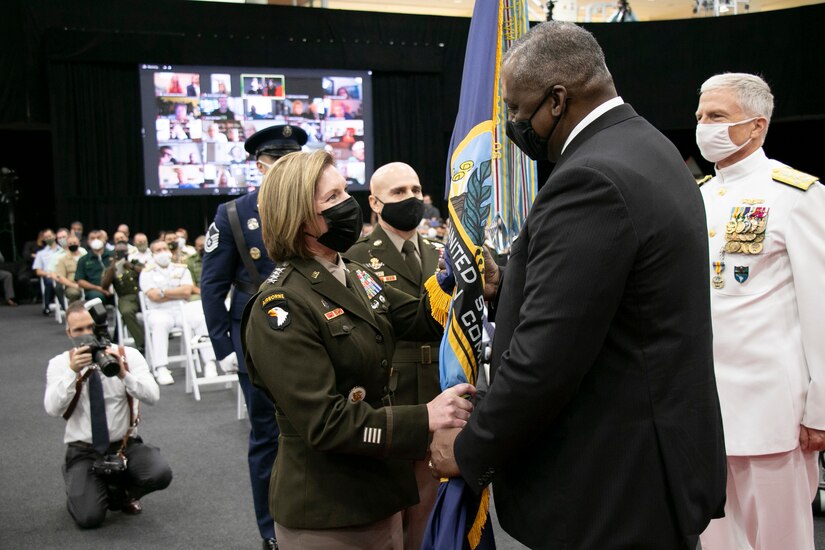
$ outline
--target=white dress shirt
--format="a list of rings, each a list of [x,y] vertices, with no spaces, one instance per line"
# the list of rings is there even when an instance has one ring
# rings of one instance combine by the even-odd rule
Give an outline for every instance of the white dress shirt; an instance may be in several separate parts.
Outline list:
[[[752,456],[791,451],[798,445],[799,425],[825,430],[825,338],[822,329],[825,313],[825,287],[821,284],[825,271],[825,238],[823,234],[823,213],[825,209],[825,186],[816,182],[806,192],[772,180],[772,170],[785,165],[767,158],[761,147],[742,161],[717,171],[717,175],[701,187],[707,215],[710,258],[708,269],[709,281],[716,274],[713,262],[722,261],[726,224],[731,218],[732,209],[745,206],[769,208],[763,250],[758,254],[725,253],[724,257],[723,288],[711,288],[715,370],[724,426],[727,454],[731,456]],[[740,282],[735,276],[736,267],[747,271],[747,278]]]
[[[566,140],[562,148],[561,153],[562,155],[567,147],[577,135],[598,118],[608,111],[624,103],[623,99],[621,97],[617,96],[605,102],[598,106],[585,116],[573,129]]]
[[[130,426],[130,416],[126,394],[144,403],[155,404],[159,398],[159,388],[143,356],[134,348],[124,347],[129,370],[122,380],[117,377],[108,377],[101,374],[110,442],[114,442],[123,438]],[[47,384],[44,401],[45,410],[49,415],[57,417],[63,415],[76,393],[77,374],[69,367],[69,351],[51,358],[47,371]],[[79,441],[92,444],[91,418],[87,379],[81,387],[81,394],[73,413],[67,422],[64,439],[65,443]],[[83,376],[89,367],[84,367],[79,374]]]

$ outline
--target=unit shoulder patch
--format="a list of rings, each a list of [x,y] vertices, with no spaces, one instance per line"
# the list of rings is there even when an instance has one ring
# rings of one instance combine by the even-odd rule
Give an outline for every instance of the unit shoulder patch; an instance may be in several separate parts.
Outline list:
[[[820,180],[818,177],[799,171],[787,166],[772,169],[772,180],[806,191],[815,183]]]
[[[712,175],[708,175],[704,177],[696,180],[698,186],[700,187],[707,182],[713,178],[713,176]]]
[[[261,298],[260,303],[262,310],[266,313],[268,324],[272,330],[279,330],[283,331],[291,322],[291,318],[289,314],[289,308],[287,299],[283,292],[271,292]]]

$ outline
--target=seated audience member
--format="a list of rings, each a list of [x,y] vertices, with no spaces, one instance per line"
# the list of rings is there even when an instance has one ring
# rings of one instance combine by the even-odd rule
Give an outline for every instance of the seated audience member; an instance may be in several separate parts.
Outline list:
[[[68,229],[59,227],[55,233],[56,237],[56,242],[59,248],[57,252],[52,255],[46,268],[47,272],[53,273],[57,262],[60,257],[66,253]]]
[[[82,295],[82,291],[80,285],[75,281],[75,276],[79,259],[85,255],[86,251],[79,246],[79,239],[72,233],[67,239],[67,251],[61,255],[56,264],[54,273],[55,275],[54,280],[57,285],[55,289],[61,304],[64,298],[70,303],[80,299]]]
[[[130,254],[137,251],[137,250],[133,245],[129,244],[128,235],[122,231],[118,230],[113,235],[114,246],[116,247],[118,243],[122,243],[126,245],[128,254]]]
[[[184,314],[195,336],[200,336],[201,341],[209,341],[201,302],[188,302],[192,292],[192,277],[186,265],[172,262],[172,255],[166,242],[158,240],[152,243],[153,264],[143,269],[140,276],[140,290],[145,293],[147,310],[144,314],[151,329],[150,345],[155,377],[160,385],[167,385],[175,383],[168,368],[168,357],[169,333],[175,328],[181,328]],[[213,377],[217,372],[214,352],[211,345],[200,348],[201,357],[204,363],[204,376]]]
[[[196,238],[194,248],[196,252],[187,258],[186,263],[192,277],[193,283],[193,292],[190,301],[200,300],[200,280],[202,268],[202,260],[204,252],[205,235],[201,235]]]
[[[139,499],[147,494],[168,487],[172,478],[171,469],[156,447],[144,444],[142,438],[135,433],[133,399],[152,405],[159,399],[159,390],[142,355],[135,348],[111,346],[106,352],[119,364],[119,370],[113,376],[103,376],[90,351],[89,343],[93,338],[94,321],[82,302],[76,302],[67,309],[66,332],[72,342],[73,348],[52,358],[48,365],[44,407],[50,416],[62,416],[67,420],[64,441],[68,445],[63,469],[67,498],[67,510],[80,528],[95,528],[103,523],[108,510],[134,515],[143,510]],[[119,455],[125,470],[122,474],[107,474],[96,466]]]
[[[103,272],[108,267],[112,260],[111,253],[105,248],[104,241],[100,238],[104,231],[94,231],[89,234],[94,237],[89,243],[90,249],[89,253],[79,258],[77,262],[77,268],[75,274],[75,280],[84,291],[86,300],[98,298],[107,303],[111,303],[111,293],[108,288],[101,285]]]
[[[129,227],[126,223],[122,223],[117,226],[117,231],[122,233],[127,237],[127,243],[130,237],[130,232]]]
[[[148,239],[144,233],[136,233],[134,239],[134,245],[136,250],[134,252],[130,252],[128,259],[131,261],[138,261],[144,266],[148,265],[152,258],[151,250],[149,250]]]
[[[50,229],[45,229],[42,236],[44,247],[37,252],[32,267],[35,274],[40,277],[44,284],[43,307],[43,314],[47,316],[50,315],[49,305],[53,302],[55,294],[53,278],[54,274],[48,270],[51,258],[61,250],[57,243],[54,232]]]
[[[162,237],[172,255],[172,262],[175,263],[185,264],[188,255],[181,247],[177,233],[174,231],[164,231]]]
[[[428,219],[433,218],[440,218],[441,216],[440,212],[437,207],[433,205],[431,196],[428,194],[423,195],[424,209],[423,217]]]
[[[139,277],[144,265],[135,260],[129,260],[126,242],[118,242],[115,246],[114,259],[103,273],[101,282],[101,286],[108,289],[112,285],[118,298],[118,308],[125,324],[134,340],[135,347],[140,350],[144,349],[144,331],[142,323],[137,318],[137,314],[141,311],[138,297],[139,287]]]
[[[175,232],[178,238],[178,243],[179,247],[184,253],[188,257],[196,254],[196,249],[192,246],[187,244],[188,242],[188,231],[182,227],[178,227]]]
[[[82,222],[78,221],[75,221],[70,224],[70,231],[76,235],[81,243],[83,242],[84,226]]]
[[[108,237],[108,233],[102,229],[97,230],[98,236],[103,242],[105,247],[107,251],[112,252],[114,249],[114,244],[110,243]]]
[[[5,304],[9,306],[15,307],[18,305],[15,298],[14,283],[14,275],[10,272],[0,268],[0,283],[2,283],[4,293],[3,298]],[[5,259],[0,251],[0,264],[5,264]]]

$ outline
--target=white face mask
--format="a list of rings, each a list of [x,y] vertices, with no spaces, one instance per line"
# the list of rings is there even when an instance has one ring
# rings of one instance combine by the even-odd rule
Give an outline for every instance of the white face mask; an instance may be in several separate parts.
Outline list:
[[[707,161],[715,163],[721,161],[745,147],[752,140],[749,139],[740,145],[735,144],[730,137],[729,128],[735,126],[753,121],[760,117],[753,117],[746,120],[730,123],[697,124],[696,131],[696,143],[702,155]]]
[[[179,248],[184,248],[186,245],[186,241],[184,237],[178,237],[178,240],[177,238]]]
[[[162,268],[167,267],[171,262],[172,256],[170,252],[166,251],[162,251],[157,253],[153,256],[155,263]]]
[[[102,249],[104,245],[102,240],[98,239],[93,239],[90,244],[90,247],[94,250],[98,250]]]

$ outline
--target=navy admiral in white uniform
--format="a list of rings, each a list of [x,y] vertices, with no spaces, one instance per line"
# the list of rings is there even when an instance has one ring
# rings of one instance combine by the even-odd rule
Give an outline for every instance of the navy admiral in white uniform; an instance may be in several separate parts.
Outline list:
[[[251,425],[248,459],[256,517],[264,548],[276,548],[273,520],[268,507],[269,480],[277,452],[279,431],[276,423],[274,406],[264,393],[250,383],[241,346],[240,329],[242,313],[247,302],[274,268],[274,264],[267,255],[261,234],[258,207],[258,189],[250,193],[218,207],[214,222],[210,226],[206,236],[201,279],[201,296],[209,332],[216,355],[222,368],[229,371],[237,364],[239,381],[244,394]],[[245,150],[255,157],[258,169],[263,175],[280,158],[291,152],[299,151],[307,141],[307,134],[297,126],[277,125],[256,132],[245,143]],[[226,310],[225,299],[231,287],[233,289],[229,315]]]
[[[817,487],[817,451],[825,449],[825,342],[821,331],[825,302],[822,277],[825,272],[825,244],[822,221],[825,210],[825,188],[816,177],[804,174],[766,156],[762,148],[773,110],[773,96],[767,84],[757,76],[741,73],[714,75],[703,84],[697,112],[697,143],[704,158],[715,163],[715,176],[699,182],[707,213],[710,259],[707,277],[711,283],[714,365],[723,421],[728,471],[725,517],[713,520],[701,537],[703,550],[814,549],[811,502]]]

